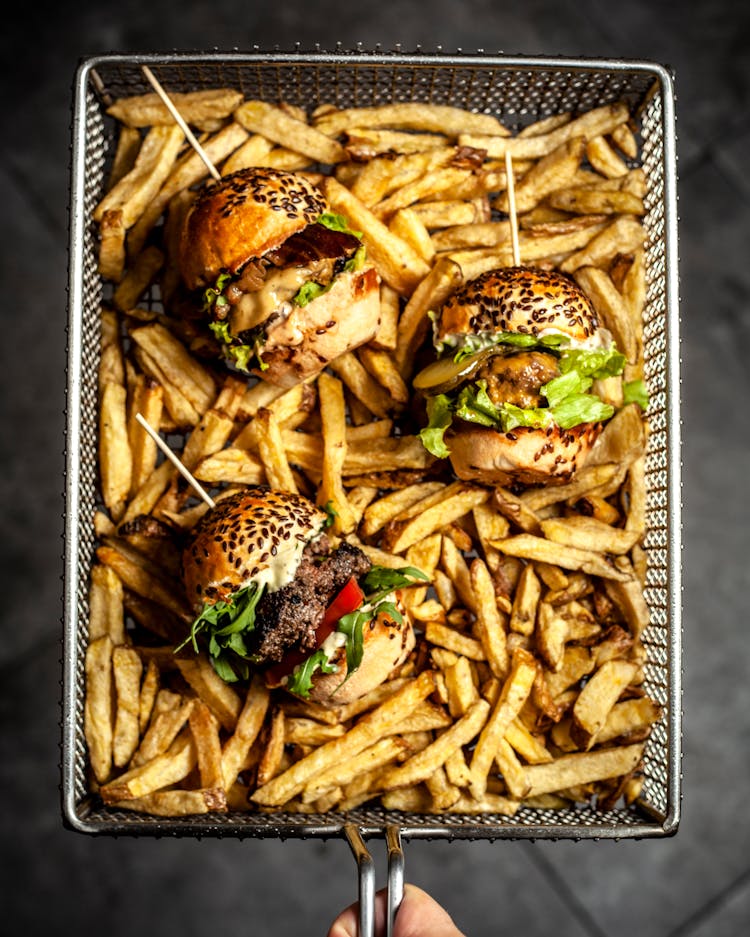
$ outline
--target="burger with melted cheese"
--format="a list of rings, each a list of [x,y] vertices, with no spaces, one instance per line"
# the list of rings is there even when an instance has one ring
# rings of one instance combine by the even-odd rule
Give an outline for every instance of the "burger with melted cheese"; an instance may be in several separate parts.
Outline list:
[[[374,566],[361,550],[343,540],[336,546],[327,533],[331,515],[300,495],[253,485],[219,499],[215,507],[198,522],[182,554],[182,576],[187,595],[196,615],[189,634],[178,650],[192,643],[195,651],[205,650],[218,674],[227,682],[248,678],[252,671],[262,671],[269,687],[283,687],[296,696],[330,706],[351,702],[382,683],[410,655],[416,638],[400,599],[401,591],[425,575],[409,567],[399,570]]]
[[[566,482],[584,462],[615,407],[596,394],[596,381],[622,374],[625,360],[600,322],[587,296],[567,274],[522,267],[511,267],[489,271],[472,280],[450,297],[433,319],[433,342],[439,357],[416,375],[413,384],[425,396],[428,422],[420,433],[424,446],[437,457],[449,457],[458,478],[489,484],[557,484]]]
[[[179,256],[181,275],[188,289],[202,295],[202,307],[227,362],[240,371],[255,374],[278,386],[289,387],[318,373],[333,359],[372,339],[380,322],[379,278],[358,235],[349,229],[345,218],[330,212],[322,193],[303,175],[266,168],[248,168],[230,174],[203,189],[188,212],[181,233]]]

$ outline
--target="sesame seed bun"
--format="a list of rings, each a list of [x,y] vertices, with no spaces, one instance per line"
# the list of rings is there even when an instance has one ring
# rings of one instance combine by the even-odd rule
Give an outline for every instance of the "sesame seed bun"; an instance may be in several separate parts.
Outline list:
[[[198,613],[206,603],[226,600],[236,591],[261,574],[283,585],[292,580],[300,561],[302,547],[320,533],[326,520],[326,514],[306,498],[290,492],[272,490],[261,486],[252,486],[220,499],[215,506],[199,521],[182,556],[182,575],[188,599]]]
[[[345,649],[340,647],[334,660],[338,666],[336,671],[330,674],[318,673],[313,677],[310,700],[328,708],[345,705],[362,697],[383,683],[395,669],[402,665],[415,646],[415,635],[407,614],[404,614],[402,623],[395,622],[386,613],[382,613],[365,628],[363,634],[363,656],[359,668],[343,682],[347,674]]]
[[[306,177],[298,174],[265,168],[247,168],[228,175],[213,185],[205,187],[189,210],[182,232],[179,250],[179,264],[184,281],[191,290],[214,284],[218,276],[224,272],[235,274],[251,259],[259,258],[317,219],[328,208],[325,199]]]
[[[449,337],[462,335],[501,332],[519,332],[534,335],[546,330],[558,331],[577,341],[585,341],[598,331],[599,325],[598,318],[588,298],[570,276],[559,272],[520,267],[508,267],[489,271],[472,280],[454,294],[443,306],[436,319],[435,336],[436,343]]]
[[[446,443],[450,450],[450,460],[455,473],[460,479],[491,485],[507,485],[517,483],[526,485],[566,483],[585,462],[604,425],[600,423],[585,423],[569,429],[553,426],[546,429],[519,427],[507,433],[494,429],[463,423],[460,429],[446,433]]]

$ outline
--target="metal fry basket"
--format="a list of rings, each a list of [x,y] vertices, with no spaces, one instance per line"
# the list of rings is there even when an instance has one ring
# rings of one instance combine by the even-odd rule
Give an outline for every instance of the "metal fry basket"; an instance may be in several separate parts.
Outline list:
[[[574,839],[656,837],[676,832],[680,806],[680,493],[679,368],[676,181],[673,84],[668,69],[648,62],[527,58],[470,54],[371,52],[362,51],[111,55],[83,60],[75,77],[72,152],[66,463],[62,789],[64,819],[70,829],[93,834],[124,834],[259,837],[347,837],[360,867],[360,888],[371,888],[371,869],[362,837],[385,838],[393,860],[390,878],[397,892],[402,873],[399,838],[487,839]],[[141,69],[147,63],[165,86],[174,92],[232,86],[250,97],[312,108],[325,102],[344,107],[415,101],[449,104],[496,115],[511,129],[563,111],[578,112],[623,99],[640,125],[641,161],[647,177],[646,228],[647,293],[644,336],[651,433],[647,458],[647,599],[652,619],[643,640],[648,654],[644,690],[663,707],[663,717],[647,741],[643,794],[631,807],[604,811],[578,806],[562,810],[520,809],[515,816],[401,813],[368,806],[347,814],[231,813],[165,820],[101,807],[88,792],[84,732],[84,662],[87,643],[88,579],[95,548],[93,521],[97,498],[97,370],[100,337],[99,310],[105,289],[97,270],[97,249],[91,213],[101,196],[115,141],[115,124],[105,111],[111,99],[150,91]]]

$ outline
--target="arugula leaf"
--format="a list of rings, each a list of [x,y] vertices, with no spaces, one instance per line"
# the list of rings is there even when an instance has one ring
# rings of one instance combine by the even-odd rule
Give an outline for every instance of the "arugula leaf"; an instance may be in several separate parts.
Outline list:
[[[336,667],[329,660],[324,650],[320,648],[297,667],[287,680],[286,687],[289,691],[305,699],[309,697],[313,676],[319,669],[324,673],[335,673]]]
[[[373,599],[371,593],[387,590],[388,593],[413,584],[415,580],[427,581],[429,577],[422,571],[412,566],[393,568],[374,565],[368,572],[362,580],[362,584],[369,600]]]
[[[323,507],[326,517],[323,525],[324,529],[330,528],[335,523],[335,519],[339,516],[334,507],[334,503],[332,499],[329,499]]]
[[[252,583],[232,594],[228,600],[205,605],[192,624],[190,632],[183,642],[175,648],[175,653],[183,649],[190,642],[196,654],[200,651],[200,638],[206,643],[210,661],[221,678],[227,682],[235,682],[238,678],[246,679],[249,671],[247,663],[251,659],[244,638],[254,630],[256,610],[265,588]]]

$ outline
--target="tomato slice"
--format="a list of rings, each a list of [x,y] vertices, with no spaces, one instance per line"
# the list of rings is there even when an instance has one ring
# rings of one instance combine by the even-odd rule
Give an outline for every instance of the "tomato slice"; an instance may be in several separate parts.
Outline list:
[[[335,630],[335,626],[342,617],[360,607],[364,601],[364,594],[354,577],[351,577],[329,605],[316,631],[316,647],[320,647],[329,635]],[[281,684],[282,678],[292,673],[295,667],[305,661],[314,651],[303,651],[296,648],[284,655],[283,660],[270,666],[265,672],[266,681],[269,686],[277,686]]]

